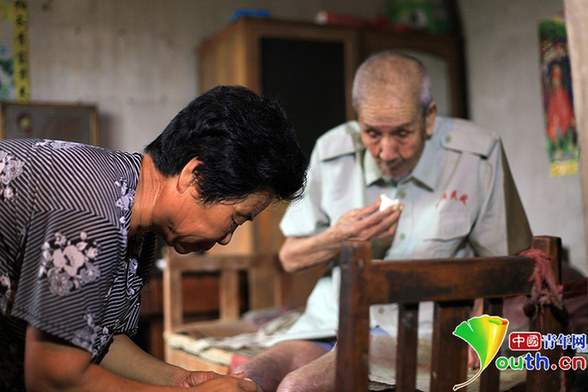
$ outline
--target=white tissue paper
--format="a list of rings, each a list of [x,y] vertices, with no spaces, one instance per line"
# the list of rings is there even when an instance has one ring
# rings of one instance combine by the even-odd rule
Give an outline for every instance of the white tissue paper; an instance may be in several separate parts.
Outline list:
[[[379,211],[382,211],[392,206],[399,205],[400,201],[397,199],[392,199],[386,195],[381,193],[380,198],[381,202],[379,207]]]

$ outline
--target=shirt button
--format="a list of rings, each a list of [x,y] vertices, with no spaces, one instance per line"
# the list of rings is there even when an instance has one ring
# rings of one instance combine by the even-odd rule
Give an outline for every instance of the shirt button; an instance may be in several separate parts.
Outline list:
[[[451,142],[452,139],[451,136],[447,136],[445,139],[445,140],[447,143]]]
[[[402,199],[406,197],[406,195],[404,191],[399,191],[397,194],[397,198]]]
[[[405,235],[404,233],[400,233],[399,238],[400,240],[404,240],[406,236]]]

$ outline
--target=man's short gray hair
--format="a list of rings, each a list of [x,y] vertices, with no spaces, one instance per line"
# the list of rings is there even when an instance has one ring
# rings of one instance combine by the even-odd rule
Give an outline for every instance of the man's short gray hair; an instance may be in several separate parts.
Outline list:
[[[376,84],[386,87],[393,87],[400,79],[405,80],[412,77],[420,86],[419,91],[415,91],[415,96],[424,114],[433,100],[431,83],[430,78],[423,63],[415,57],[398,51],[391,50],[387,50],[372,55],[365,60],[360,66],[356,72],[353,83],[352,92],[352,99],[354,108],[357,112],[360,103],[366,99],[366,90],[372,87]]]

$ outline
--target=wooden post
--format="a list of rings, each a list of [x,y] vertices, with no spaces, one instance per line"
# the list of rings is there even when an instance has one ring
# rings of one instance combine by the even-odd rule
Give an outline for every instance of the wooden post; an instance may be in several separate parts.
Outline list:
[[[585,23],[588,18],[588,1],[584,0],[564,0],[565,12],[565,20],[570,61],[572,72],[572,83],[574,94],[574,109],[577,127],[578,138],[581,154],[579,162],[579,169],[581,176],[583,203],[583,212],[585,232],[585,240],[588,244],[588,159],[584,156],[588,151],[588,24]]]
[[[346,317],[339,317],[339,321],[336,377],[335,381],[336,391],[345,392],[364,392],[368,390],[370,325],[369,300],[364,297],[369,296],[368,287],[362,272],[371,261],[372,256],[370,243],[361,243],[357,241],[348,241],[343,244],[341,256],[341,287],[348,288],[340,294],[339,315],[343,314],[344,309],[349,310]],[[360,276],[362,279],[352,279],[352,276]],[[353,360],[358,358],[362,359],[358,362]]]

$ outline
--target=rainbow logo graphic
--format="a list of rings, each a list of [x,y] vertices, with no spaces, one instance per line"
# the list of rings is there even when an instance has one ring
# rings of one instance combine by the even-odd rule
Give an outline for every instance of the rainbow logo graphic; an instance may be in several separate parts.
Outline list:
[[[475,351],[479,357],[480,365],[479,371],[470,379],[453,387],[454,391],[468,385],[479,377],[479,376],[492,361],[500,348],[506,334],[509,321],[497,316],[481,315],[483,316],[474,317],[458,325],[452,334],[468,343]]]

